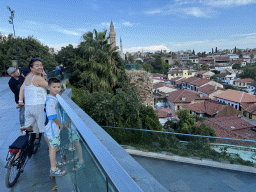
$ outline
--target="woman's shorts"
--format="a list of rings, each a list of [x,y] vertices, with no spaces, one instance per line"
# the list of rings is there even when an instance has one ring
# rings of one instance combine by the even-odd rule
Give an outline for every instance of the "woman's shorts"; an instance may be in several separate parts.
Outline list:
[[[25,105],[25,127],[33,126],[33,132],[36,133],[40,133],[44,132],[45,128],[45,126],[44,121],[45,123],[44,114],[44,104],[41,104],[37,105]]]
[[[52,147],[56,147],[60,146],[60,135],[56,137],[51,139],[48,139],[49,141],[50,146]]]

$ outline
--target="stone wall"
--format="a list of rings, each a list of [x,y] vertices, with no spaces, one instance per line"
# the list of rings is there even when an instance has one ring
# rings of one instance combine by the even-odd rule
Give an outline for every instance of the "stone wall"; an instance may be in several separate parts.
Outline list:
[[[142,70],[136,71],[137,70],[133,70],[131,71],[126,71],[128,78],[129,78],[128,83],[131,86],[136,86],[137,89],[139,93],[141,103],[145,105],[154,107],[153,89],[153,85],[152,74],[145,71],[140,71]]]

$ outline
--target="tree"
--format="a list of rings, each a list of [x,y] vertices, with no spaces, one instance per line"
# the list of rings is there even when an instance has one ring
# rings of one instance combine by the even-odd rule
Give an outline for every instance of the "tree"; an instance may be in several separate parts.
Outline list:
[[[95,92],[91,93],[85,88],[76,88],[71,85],[73,94],[72,99],[73,101],[101,126],[110,126],[130,128],[146,129],[151,130],[156,130],[161,131],[162,127],[159,121],[159,119],[156,113],[152,107],[143,105],[139,100],[139,96],[136,87],[129,87],[125,90],[120,88],[116,90],[116,93],[99,92]]]
[[[241,74],[240,73],[241,78],[251,78],[255,80],[256,80],[256,67],[246,67]]]
[[[98,33],[96,29],[92,32],[88,32],[82,35],[82,41],[79,45],[77,50],[77,54],[76,61],[74,67],[74,71],[71,76],[70,79],[71,84],[77,87],[86,87],[90,92],[101,91],[112,92],[117,88],[122,87],[122,84],[127,81],[127,77],[125,73],[125,66],[124,62],[116,51],[117,47],[112,48],[108,41],[110,37],[107,34],[107,30]]]
[[[63,46],[59,52],[58,50],[58,52],[55,56],[56,60],[59,64],[63,64],[65,68],[66,66],[67,68],[66,70],[70,72],[73,71],[73,68],[75,64],[76,58],[76,52],[77,50],[72,46],[74,45],[69,44],[68,46],[64,47]]]
[[[206,118],[202,118],[197,115],[190,114],[190,113],[189,109],[183,109],[185,110],[180,110],[177,114],[180,121],[176,123],[168,121],[165,124],[163,128],[168,131],[173,131],[188,134],[192,134],[201,135],[216,136],[215,131],[209,127],[202,123],[200,126],[196,126],[195,124],[196,120],[198,120],[202,121]]]
[[[235,45],[234,52],[235,54],[237,51],[237,49]]]
[[[212,72],[216,74],[220,74],[220,71],[218,70],[212,70]]]
[[[193,48],[192,54],[195,55],[195,52]]]
[[[30,36],[25,38],[17,37],[16,37],[19,54],[20,67],[22,68],[27,67],[29,62],[31,58],[41,58],[44,68],[50,67],[54,67],[58,64],[55,60],[54,55],[49,54],[49,47],[41,44],[38,40]],[[1,61],[0,59],[1,71],[3,71],[7,69],[7,68],[11,66],[11,60],[16,60],[17,58],[17,54],[15,46],[15,40],[13,36],[11,35],[5,36],[0,34],[0,41],[3,43],[0,43],[0,55]]]
[[[240,63],[236,63],[232,65],[232,69],[241,69],[241,64]]]

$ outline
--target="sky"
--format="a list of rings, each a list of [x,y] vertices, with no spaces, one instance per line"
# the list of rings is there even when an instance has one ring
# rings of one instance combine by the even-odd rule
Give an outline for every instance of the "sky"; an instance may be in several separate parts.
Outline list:
[[[43,44],[58,50],[69,44],[76,46],[80,43],[82,34],[93,30],[102,31],[106,29],[109,31],[109,26],[112,19],[115,27],[117,46],[120,46],[120,36],[122,39],[124,52],[147,51],[153,52],[159,50],[175,51],[184,50],[195,50],[195,52],[200,52],[204,51],[209,52],[216,47],[219,49],[231,49],[235,47],[243,49],[256,47],[256,0],[148,0],[89,0],[13,0],[9,0],[0,4],[0,33],[7,34],[13,33],[12,26],[8,21],[11,12],[5,7],[8,6],[15,11],[14,21],[16,36],[24,37],[31,36],[38,39]]]

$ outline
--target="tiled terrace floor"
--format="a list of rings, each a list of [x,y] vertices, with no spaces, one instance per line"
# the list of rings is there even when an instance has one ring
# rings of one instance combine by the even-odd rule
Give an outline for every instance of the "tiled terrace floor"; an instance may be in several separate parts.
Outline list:
[[[8,86],[8,82],[10,78],[0,78],[0,126],[0,188],[2,192],[8,191],[19,192],[50,192],[55,183],[54,181],[50,180],[49,173],[50,166],[49,163],[48,153],[46,150],[46,144],[43,138],[42,140],[42,144],[38,151],[36,155],[31,158],[28,162],[25,168],[24,173],[22,173],[18,181],[15,186],[11,189],[7,189],[5,185],[5,178],[6,170],[4,167],[6,163],[5,159],[8,151],[8,146],[20,135],[19,126],[19,115],[18,109],[15,108],[16,104],[14,100],[14,96]]]
[[[188,164],[174,162],[157,159],[135,156],[132,157],[153,176],[160,183],[168,190],[174,192],[236,192],[256,192],[256,174],[234,171],[230,171],[226,170]]]

